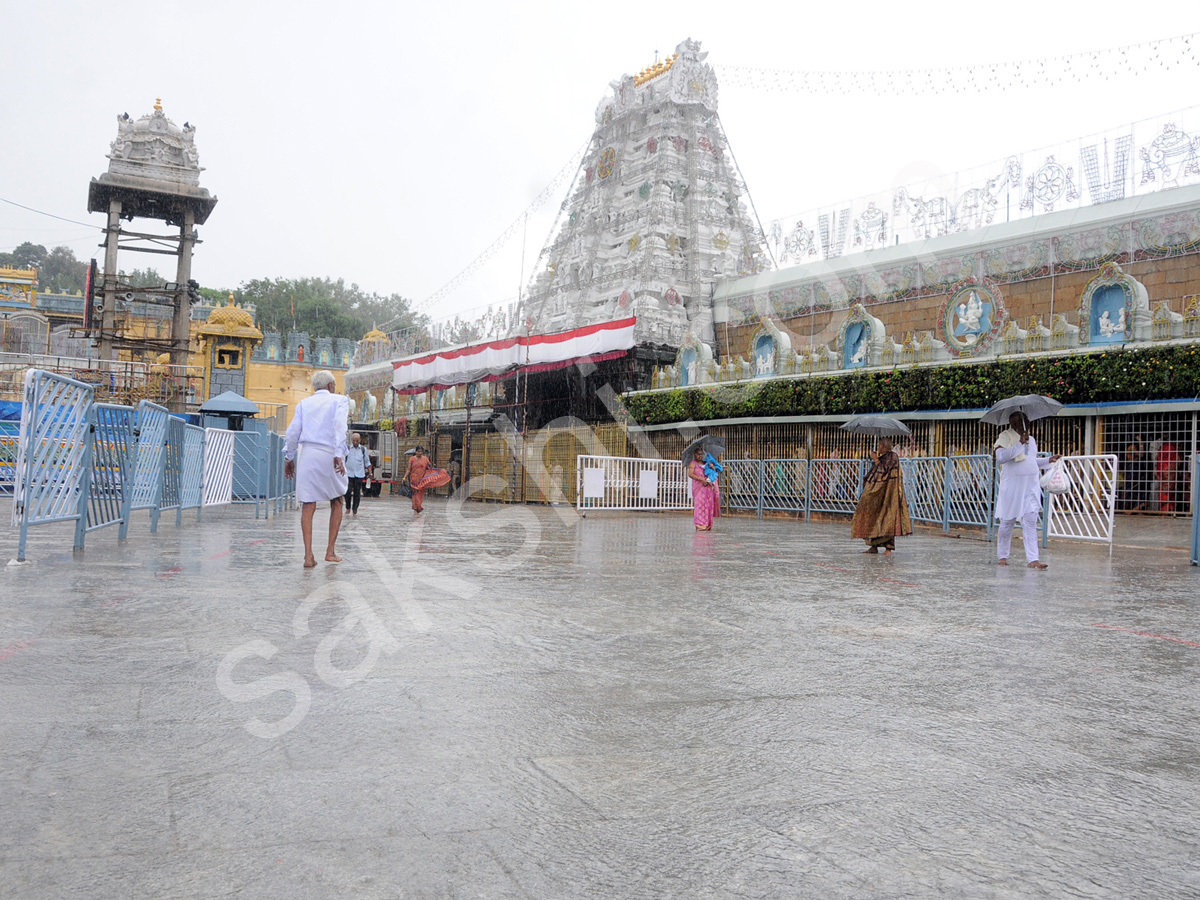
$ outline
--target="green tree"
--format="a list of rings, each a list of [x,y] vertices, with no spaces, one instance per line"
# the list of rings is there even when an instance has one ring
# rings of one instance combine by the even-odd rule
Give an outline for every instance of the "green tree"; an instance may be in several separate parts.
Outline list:
[[[252,302],[256,305],[258,322],[262,329],[284,332],[295,329],[317,336],[357,340],[374,326],[385,326],[390,330],[423,325],[428,319],[414,312],[410,302],[399,294],[386,296],[365,292],[356,284],[346,285],[343,279],[315,278],[293,279],[258,279],[243,283],[234,293],[238,302]]]
[[[39,291],[46,293],[71,293],[82,292],[86,284],[87,270],[87,263],[77,259],[73,251],[65,246],[57,246],[46,255],[39,267],[38,277]]]
[[[162,288],[168,281],[151,266],[144,269],[134,269],[127,273],[122,270],[120,276],[132,289],[155,288]]]

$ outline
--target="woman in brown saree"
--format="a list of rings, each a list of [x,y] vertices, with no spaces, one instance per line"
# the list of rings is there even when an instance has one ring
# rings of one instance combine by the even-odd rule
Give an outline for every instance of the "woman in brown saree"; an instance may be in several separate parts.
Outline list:
[[[869,547],[863,552],[877,554],[882,547],[886,556],[895,549],[895,536],[912,535],[912,525],[904,492],[898,455],[894,452],[892,441],[881,437],[874,462],[864,478],[863,491],[852,520],[852,537],[865,539]]]

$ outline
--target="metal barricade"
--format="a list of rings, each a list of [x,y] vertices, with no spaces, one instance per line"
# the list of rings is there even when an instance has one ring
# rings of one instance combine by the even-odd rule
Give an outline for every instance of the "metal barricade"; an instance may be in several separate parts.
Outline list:
[[[947,482],[948,474],[952,469],[946,457],[919,457],[900,459],[903,486],[911,520],[933,523],[946,527],[948,489]]]
[[[809,511],[816,512],[853,515],[862,487],[866,464],[859,460],[831,458],[810,460],[809,487]]]
[[[1061,494],[1049,494],[1047,522],[1045,532],[1045,537],[1109,543],[1112,552],[1118,465],[1116,455],[1088,455],[1084,456],[1064,456],[1061,461],[1072,483],[1071,491]]]
[[[161,491],[158,506],[152,510],[151,525],[151,533],[155,532],[161,513],[166,510],[177,510],[177,525],[179,521],[181,498],[181,472],[182,466],[185,422],[177,417],[172,416],[168,419],[167,438],[165,449]]]
[[[19,441],[19,433],[20,425],[19,421],[0,421],[0,495],[12,495],[15,478],[16,460]]]
[[[28,530],[31,525],[85,519],[87,499],[86,480],[92,447],[89,437],[89,412],[93,398],[93,388],[79,381],[30,368],[26,371],[13,492],[13,525],[20,528],[17,560],[24,562]]]
[[[581,510],[684,510],[692,508],[690,489],[681,461],[675,460],[589,456],[576,457],[577,475],[577,508]]]
[[[763,509],[762,474],[763,462],[759,460],[732,460],[724,463],[724,470],[719,478],[721,502],[724,507],[730,509],[754,510],[761,518]]]
[[[776,458],[763,460],[760,472],[761,509],[768,511],[785,511],[802,513],[807,519],[811,512],[809,501],[811,493],[809,461],[804,459],[784,459]]]
[[[951,525],[965,525],[985,528],[990,541],[995,527],[993,512],[994,506],[994,458],[988,454],[948,457],[946,477],[946,502],[945,525],[947,531]]]
[[[136,437],[136,450],[131,469],[133,476],[131,488],[125,492],[121,526],[119,537],[123,539],[127,534],[131,512],[143,509],[151,510],[152,531],[157,527],[157,511],[162,492],[163,473],[170,416],[169,412],[162,406],[143,400],[137,404],[133,433]]]
[[[205,435],[203,453],[202,506],[226,505],[232,502],[234,448],[235,432],[223,429],[209,427],[204,429]]]
[[[87,517],[77,525],[76,546],[83,548],[84,533],[110,525],[123,523],[125,492],[129,489],[136,444],[133,438],[135,410],[131,407],[112,404],[94,403],[90,410],[89,421],[92,432],[92,444],[89,476]]]
[[[196,508],[198,520],[202,505],[203,491],[204,449],[205,429],[191,424],[184,424],[179,485],[179,503],[177,513],[177,525],[181,524],[183,510]]]
[[[1200,453],[1193,458],[1192,471],[1192,517],[1193,518],[1191,560],[1192,565],[1200,565]]]
[[[265,456],[264,435],[254,432],[234,432],[234,447],[232,471],[232,495],[231,502],[235,504],[254,504],[256,518],[266,514],[267,488],[267,465]]]

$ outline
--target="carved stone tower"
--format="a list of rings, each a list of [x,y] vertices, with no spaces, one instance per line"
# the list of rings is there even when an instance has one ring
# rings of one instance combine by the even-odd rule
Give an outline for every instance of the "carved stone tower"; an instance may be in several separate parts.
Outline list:
[[[568,199],[554,239],[544,248],[517,326],[543,334],[635,314],[637,342],[678,347],[689,332],[701,341],[712,341],[711,289],[717,278],[759,272],[768,267],[761,230],[744,201],[746,193],[717,114],[717,81],[699,42],[687,40],[669,57],[633,76],[624,75],[597,107],[595,131]]]
[[[88,212],[107,212],[102,301],[97,322],[84,323],[99,345],[101,358],[114,359],[117,348],[127,343],[115,327],[114,313],[118,296],[129,289],[118,282],[118,249],[177,256],[176,281],[165,287],[175,300],[170,351],[172,365],[187,364],[190,311],[189,287],[192,251],[198,240],[193,226],[204,223],[218,200],[198,185],[201,169],[194,141],[194,127],[187,123],[181,128],[165,116],[159,99],[152,113],[134,121],[127,113],[117,117],[118,135],[111,145],[109,170],[89,183]],[[153,218],[179,228],[178,236],[126,231],[121,226],[121,219]]]

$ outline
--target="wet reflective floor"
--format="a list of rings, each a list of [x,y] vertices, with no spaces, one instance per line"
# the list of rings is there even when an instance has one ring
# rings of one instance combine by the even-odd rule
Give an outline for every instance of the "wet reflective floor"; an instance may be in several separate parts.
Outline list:
[[[55,525],[31,531],[29,564],[0,571],[0,896],[18,898],[857,898],[1200,897],[1200,571],[1188,565],[1189,523],[1120,519],[1112,558],[1105,547],[1051,541],[1045,572],[995,567],[994,544],[925,531],[901,541],[893,557],[863,556],[846,523],[722,517],[711,534],[696,534],[687,515],[607,514],[431,501],[419,522],[399,498],[369,501],[342,532],[342,563],[303,570],[297,512],[258,522],[244,509],[223,509],[152,534],[141,520],[123,545],[105,531],[89,535],[86,554],[71,555],[69,530]],[[15,556],[16,531],[0,533],[5,560]]]

